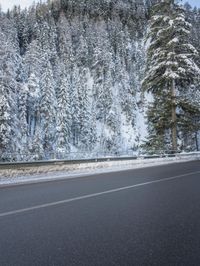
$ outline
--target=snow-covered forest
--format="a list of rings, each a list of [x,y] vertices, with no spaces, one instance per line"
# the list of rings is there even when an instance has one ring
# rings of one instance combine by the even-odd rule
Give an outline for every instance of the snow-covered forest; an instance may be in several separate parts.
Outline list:
[[[88,157],[94,154],[109,155],[131,154],[140,150],[151,150],[147,144],[152,134],[152,124],[159,120],[163,115],[164,108],[158,97],[154,99],[155,94],[142,88],[147,62],[147,36],[149,27],[150,9],[153,1],[147,0],[118,0],[114,1],[106,0],[66,0],[50,1],[33,5],[28,9],[22,10],[17,6],[5,13],[0,10],[0,160],[25,160],[59,158]],[[180,120],[180,124],[177,128],[178,151],[191,151],[198,150],[200,145],[198,138],[200,110],[200,89],[197,82],[190,82],[186,87],[178,92],[178,99],[184,99],[184,103],[177,110],[177,116]],[[191,8],[187,3],[185,9],[187,19],[192,25],[189,42],[200,52],[200,10]],[[159,142],[151,143],[152,150],[165,149],[169,151],[173,149],[171,142],[167,139],[171,135],[167,127],[162,130],[166,132],[166,146]],[[200,67],[200,56],[194,60]]]

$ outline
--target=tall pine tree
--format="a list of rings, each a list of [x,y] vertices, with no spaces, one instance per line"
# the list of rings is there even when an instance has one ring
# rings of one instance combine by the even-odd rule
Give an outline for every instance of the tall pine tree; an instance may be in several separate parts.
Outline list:
[[[149,44],[147,52],[147,60],[146,75],[143,81],[143,88],[154,95],[154,100],[148,112],[149,124],[151,131],[149,144],[152,149],[155,143],[156,148],[169,148],[175,152],[177,151],[177,139],[179,123],[178,111],[183,108],[180,100],[179,102],[179,96],[182,90],[189,88],[189,85],[194,82],[195,78],[200,74],[200,70],[194,61],[198,53],[189,40],[191,24],[186,21],[184,9],[172,0],[163,0],[153,6],[148,37]],[[168,138],[170,134],[170,143],[168,143]],[[157,108],[158,104],[162,108]],[[158,138],[160,142],[158,145]]]

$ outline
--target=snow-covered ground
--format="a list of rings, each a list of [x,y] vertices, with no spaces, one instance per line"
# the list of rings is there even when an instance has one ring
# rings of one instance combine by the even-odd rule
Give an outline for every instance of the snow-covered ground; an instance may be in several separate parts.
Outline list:
[[[200,154],[183,154],[178,156],[170,158],[147,159],[143,159],[120,161],[111,161],[103,162],[87,163],[68,165],[62,164],[58,164],[49,166],[45,166],[25,167],[17,169],[10,169],[0,170],[0,186],[5,186],[14,184],[33,183],[55,180],[76,178],[79,177],[90,176],[103,173],[122,171],[133,169],[156,166],[173,163],[185,162],[193,160],[200,160]]]

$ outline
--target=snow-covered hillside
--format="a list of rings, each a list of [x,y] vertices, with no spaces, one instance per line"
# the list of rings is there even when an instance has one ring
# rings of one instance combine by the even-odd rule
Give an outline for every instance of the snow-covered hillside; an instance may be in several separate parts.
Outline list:
[[[5,14],[0,12],[0,134],[0,160],[25,160],[59,158],[68,158],[69,154],[75,154],[74,156],[85,157],[89,154],[95,153],[108,154],[122,154],[137,151],[147,135],[146,111],[148,99],[141,90],[141,82],[143,78],[145,66],[145,39],[148,17],[148,7],[152,1],[119,0],[115,1],[103,0],[79,1],[66,0],[62,1],[50,1],[46,4],[33,5],[29,10],[21,10],[17,7]]]
[[[107,2],[108,6],[99,3],[99,7],[92,1],[85,9],[81,6],[82,2],[76,3],[67,0],[69,6],[60,5],[58,1],[51,5],[37,5],[28,10],[21,11],[16,8],[7,15],[1,14],[1,67],[1,90],[6,98],[1,101],[2,108],[7,108],[1,129],[4,139],[2,143],[2,157],[14,156],[18,159],[33,158],[49,158],[53,156],[66,157],[69,152],[84,153],[99,152],[112,154],[132,149],[136,151],[144,133],[140,130],[144,128],[143,101],[140,89],[140,85],[144,68],[144,36],[146,20],[146,4],[135,4],[119,0],[117,5]],[[4,106],[6,101],[9,106]]]

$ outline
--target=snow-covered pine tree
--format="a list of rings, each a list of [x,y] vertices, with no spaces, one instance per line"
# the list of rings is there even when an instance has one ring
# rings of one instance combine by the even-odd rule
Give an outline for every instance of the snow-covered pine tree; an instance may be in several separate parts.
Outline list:
[[[69,19],[68,21],[64,12],[61,12],[59,17],[58,30],[58,45],[57,50],[58,48],[58,53],[63,63],[64,61],[65,66],[69,68],[70,69],[72,68],[72,64],[74,60],[72,42],[72,38],[71,27],[69,21]]]
[[[178,109],[181,108],[178,96],[180,91],[188,88],[189,84],[193,83],[196,78],[200,73],[200,70],[195,62],[195,58],[197,55],[197,51],[189,41],[189,39],[191,24],[186,21],[185,10],[172,0],[159,1],[159,2],[153,6],[152,11],[148,36],[149,43],[147,53],[147,60],[146,75],[143,81],[143,87],[146,91],[151,92],[154,97],[154,101],[149,113],[149,126],[154,127],[154,134],[150,136],[151,140],[150,146],[156,144],[156,139],[161,137],[163,133],[163,138],[161,148],[165,147],[165,134],[170,128],[171,140],[171,149],[176,152],[177,150],[177,132],[179,124],[177,113]],[[156,108],[159,101],[162,108]]]
[[[79,70],[76,64],[74,66],[71,78],[70,98],[71,105],[70,106],[70,111],[72,119],[71,134],[73,146],[77,147],[79,143],[80,133],[80,123],[79,119],[80,115],[80,108],[79,97],[78,93],[80,90],[80,79]]]
[[[2,95],[0,98],[0,159],[3,160],[9,159],[10,156],[9,153],[13,152],[12,147],[12,140],[11,142],[12,137],[11,110],[8,99],[2,93],[3,89],[2,88],[3,84],[1,82],[0,84],[0,94],[2,94]]]
[[[43,146],[43,136],[42,127],[41,129],[40,125],[37,125],[34,136],[29,140],[28,151],[29,151],[29,155],[26,157],[30,160],[40,160],[45,159],[45,156]]]
[[[26,160],[27,155],[28,151],[28,145],[27,147],[28,141],[28,132],[27,113],[27,105],[28,89],[27,84],[23,84],[20,89],[19,94],[19,112],[20,130],[20,140],[21,138],[20,147],[20,155],[22,160]]]
[[[120,119],[119,109],[118,111],[115,105],[113,105],[111,109],[107,118],[106,128],[107,130],[105,131],[109,132],[109,136],[106,136],[108,137],[104,139],[104,152],[106,152],[110,155],[115,155],[119,152],[121,143],[121,134],[120,129],[121,131],[120,125],[121,122]],[[105,135],[107,134],[105,133],[104,133]]]
[[[84,70],[83,68],[80,74],[81,80],[81,85],[79,93],[79,101],[80,111],[79,115],[80,129],[80,142],[81,149],[83,152],[90,151],[93,149],[96,138],[96,123],[94,123],[93,119],[92,108],[91,93],[90,88],[88,85],[90,77],[91,79],[89,69],[85,68]]]
[[[42,77],[41,84],[41,96],[40,109],[41,121],[41,125],[43,136],[43,146],[46,158],[47,157],[48,159],[54,152],[55,148],[55,144],[56,138],[55,140],[56,130],[56,116],[57,102],[54,84],[52,69],[50,62],[47,62],[46,69]]]
[[[101,20],[99,30],[99,35],[96,39],[96,44],[93,53],[93,57],[92,72],[94,72],[94,79],[95,83],[94,86],[94,91],[96,103],[97,111],[97,120],[101,120],[104,124],[106,121],[106,117],[108,116],[112,103],[112,78],[113,57],[112,59],[113,51],[109,39],[108,33],[107,31],[105,22]]]
[[[33,40],[30,44],[23,58],[23,62],[25,66],[26,72],[27,77],[34,73],[39,80],[43,72],[43,68],[42,67],[44,63],[42,52],[41,46],[39,41],[37,40]]]
[[[36,124],[39,123],[39,103],[41,95],[40,94],[39,81],[35,75],[35,74],[32,73],[28,79],[27,88],[28,88],[27,97],[27,115],[28,129],[28,133],[31,137],[32,136],[35,134],[36,128]]]
[[[17,95],[19,87],[17,80],[17,72],[19,68],[19,64],[20,58],[18,52],[14,46],[16,44],[11,42],[12,38],[11,37],[13,33],[12,29],[6,28],[8,35],[5,35],[1,30],[1,24],[0,26],[0,84],[1,112],[0,116],[1,121],[0,125],[1,129],[0,134],[0,138],[1,146],[0,150],[5,156],[9,156],[11,160],[12,159],[17,160],[17,154],[19,151],[19,140],[20,142],[19,131],[20,131],[18,126],[19,122],[18,117],[18,99]]]
[[[63,70],[61,77],[60,86],[59,86],[57,98],[58,98],[57,117],[57,151],[59,158],[61,157],[66,158],[67,155],[70,151],[70,136],[71,124],[70,103],[70,98],[69,94],[70,86],[70,79],[67,75],[65,71]]]

